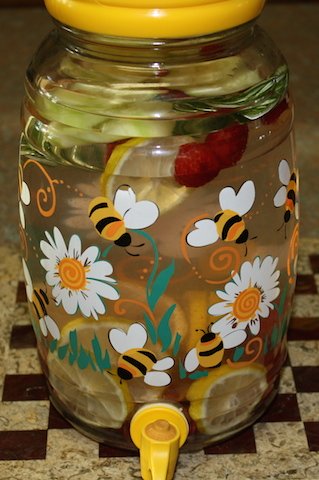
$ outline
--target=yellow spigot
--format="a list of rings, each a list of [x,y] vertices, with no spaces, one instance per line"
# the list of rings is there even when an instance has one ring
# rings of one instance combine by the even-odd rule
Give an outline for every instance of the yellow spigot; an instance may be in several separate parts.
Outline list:
[[[188,422],[180,409],[168,404],[152,404],[141,408],[132,419],[130,427],[131,438],[140,451],[141,472],[143,480],[172,480],[174,475],[175,469],[179,454],[180,447],[185,443],[189,430]]]

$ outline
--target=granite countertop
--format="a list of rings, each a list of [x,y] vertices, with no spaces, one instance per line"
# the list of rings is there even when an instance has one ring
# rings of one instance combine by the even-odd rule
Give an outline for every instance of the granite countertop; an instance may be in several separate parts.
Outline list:
[[[283,51],[290,65],[292,91],[296,104],[296,141],[301,173],[302,218],[301,225],[301,246],[296,297],[289,335],[289,357],[282,374],[279,396],[261,420],[234,439],[201,452],[180,455],[175,479],[258,480],[308,479],[319,480],[319,225],[318,168],[316,164],[319,146],[319,131],[316,127],[319,116],[319,103],[317,45],[319,26],[319,2],[293,2],[286,4],[276,3],[268,5],[260,21]],[[16,163],[19,134],[19,107],[23,91],[23,74],[32,53],[52,25],[44,9],[0,9],[1,83],[0,135],[2,146],[2,157],[0,161],[0,260],[1,295],[0,300],[0,428],[0,480],[37,479],[68,480],[139,479],[139,459],[135,456],[127,457],[125,453],[109,449],[80,435],[61,418],[50,404],[37,357],[33,335],[28,316],[19,255],[18,220],[16,205]]]

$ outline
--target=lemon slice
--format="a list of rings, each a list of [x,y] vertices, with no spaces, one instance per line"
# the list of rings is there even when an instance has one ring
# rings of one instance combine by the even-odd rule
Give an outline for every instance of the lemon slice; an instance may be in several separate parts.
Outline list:
[[[56,353],[49,352],[48,359],[49,379],[59,398],[73,414],[88,424],[102,428],[120,428],[127,417],[132,405],[131,397],[126,384],[120,382],[119,378],[106,371],[101,372],[92,368],[90,364],[82,370],[75,361],[71,366],[67,357],[62,360],[59,359]],[[92,339],[97,336],[101,344],[104,337],[106,342],[108,329],[115,324],[114,319],[106,322],[95,323],[79,318],[66,325],[62,330],[59,346],[65,345],[69,339],[69,333],[76,329],[78,342],[86,352],[92,351]],[[101,345],[102,353],[105,345]]]
[[[258,404],[267,388],[267,383],[264,366],[254,364],[250,366],[239,369],[234,369],[226,365],[210,372],[207,377],[202,378],[193,382],[187,393],[187,398],[190,402],[189,413],[192,418],[196,423],[199,430],[204,433],[212,435],[218,435],[235,429],[249,418],[254,407]]]
[[[129,185],[134,191],[138,201],[147,200],[155,202],[159,208],[161,215],[182,202],[192,189],[186,187],[178,184],[174,179],[174,169],[175,159],[180,145],[192,142],[192,138],[188,136],[180,136],[178,137],[160,138],[154,139],[134,138],[129,140],[122,144],[116,146],[107,162],[101,181],[102,194],[112,200],[117,189],[122,185]]]

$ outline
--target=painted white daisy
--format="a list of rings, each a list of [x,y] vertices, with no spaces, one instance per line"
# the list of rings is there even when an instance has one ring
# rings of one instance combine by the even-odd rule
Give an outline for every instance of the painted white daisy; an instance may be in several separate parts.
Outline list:
[[[261,260],[258,256],[253,263],[246,261],[242,265],[239,273],[235,274],[231,281],[226,284],[224,291],[216,291],[217,295],[223,301],[213,305],[209,308],[208,313],[214,316],[224,316],[211,326],[211,331],[222,335],[223,339],[228,338],[229,342],[232,340],[233,346],[243,342],[243,331],[246,339],[247,335],[245,329],[248,325],[252,335],[257,335],[260,330],[260,319],[269,317],[270,310],[274,308],[272,302],[277,298],[280,292],[278,285],[278,280],[280,273],[276,268],[279,259],[268,256]]]
[[[97,320],[99,314],[104,314],[107,310],[101,298],[105,298],[111,300],[116,300],[120,297],[113,285],[117,282],[109,276],[113,271],[111,264],[104,260],[99,260],[100,252],[98,246],[90,246],[82,254],[81,240],[76,234],[72,235],[67,246],[59,229],[54,226],[53,236],[45,232],[48,241],[41,240],[40,247],[46,258],[40,261],[41,265],[46,271],[46,282],[52,287],[52,294],[55,299],[57,305],[62,304],[65,311],[69,314],[75,314],[78,309],[87,317],[92,316]]]
[[[60,339],[60,331],[58,326],[54,320],[48,314],[47,307],[48,309],[49,301],[47,294],[42,288],[34,289],[33,286],[32,281],[29,270],[26,263],[24,259],[22,259],[23,270],[25,279],[27,297],[32,306],[35,313],[37,317],[42,334],[47,337],[49,332],[54,339]]]

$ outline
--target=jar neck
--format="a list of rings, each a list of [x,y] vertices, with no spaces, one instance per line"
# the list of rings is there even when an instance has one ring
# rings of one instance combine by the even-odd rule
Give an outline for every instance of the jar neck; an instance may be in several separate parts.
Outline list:
[[[255,29],[255,20],[232,29],[204,36],[173,39],[144,39],[124,37],[114,37],[96,34],[78,30],[56,22],[58,34],[65,47],[76,54],[126,64],[138,64],[142,65],[159,62],[165,62],[165,64],[187,63],[217,59],[237,54],[253,41]]]

